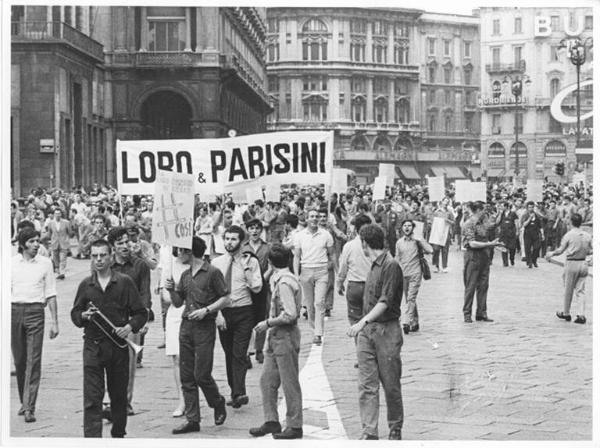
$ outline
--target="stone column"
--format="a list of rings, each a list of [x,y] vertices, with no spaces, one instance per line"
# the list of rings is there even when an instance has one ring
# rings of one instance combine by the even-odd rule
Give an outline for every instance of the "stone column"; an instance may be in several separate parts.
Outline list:
[[[367,80],[367,93],[366,116],[366,122],[374,122],[373,97],[373,77],[368,75]]]
[[[148,37],[149,28],[147,20],[147,7],[141,7],[141,16],[140,25],[141,29],[140,31],[141,35],[140,46],[139,52],[146,52],[148,49]]]
[[[371,23],[368,23],[367,26],[366,40],[365,57],[365,62],[373,63],[373,53],[372,49],[373,45],[372,28]]]
[[[396,118],[394,113],[395,111],[395,91],[394,78],[390,77],[388,80],[388,122],[396,122]]]
[[[126,44],[127,16],[127,7],[114,7],[113,12],[111,15],[113,34],[112,35],[115,43],[114,48],[116,52],[123,52],[127,51]]]
[[[328,60],[339,60],[339,24],[338,20],[334,18],[333,20],[332,31],[331,53],[328,58]]]
[[[196,7],[197,21],[196,29],[197,37],[196,41],[197,43],[196,52],[203,52],[206,50],[210,50],[215,51],[219,49],[218,43],[220,22],[219,17],[219,7]]]
[[[328,121],[339,121],[340,117],[340,107],[339,100],[340,86],[340,82],[339,78],[330,78],[328,82],[329,92],[329,100]],[[347,100],[345,97],[345,101]]]
[[[291,120],[298,120],[302,121],[303,117],[303,108],[301,94],[302,96],[302,80],[299,78],[290,78],[291,86]]]
[[[135,7],[127,7],[126,9],[127,19],[127,23],[126,27],[127,31],[126,36],[126,45],[129,49],[130,53],[134,53],[138,51],[135,45]]]
[[[387,56],[387,63],[390,64],[394,64],[394,28],[392,24],[390,24],[388,28],[388,35]]]
[[[190,52],[192,51],[191,46],[191,8],[186,6],[185,11],[185,15],[186,19],[185,23],[186,29],[185,46],[184,51],[186,52]]]

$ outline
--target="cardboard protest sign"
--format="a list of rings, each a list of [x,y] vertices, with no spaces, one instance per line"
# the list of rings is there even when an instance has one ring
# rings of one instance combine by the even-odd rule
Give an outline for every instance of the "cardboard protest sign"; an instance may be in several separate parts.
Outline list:
[[[262,188],[261,187],[254,184],[255,185],[250,185],[245,188],[246,197],[246,201],[248,204],[252,204],[257,200],[264,200]]]
[[[428,191],[429,197],[431,201],[439,201],[443,199],[445,195],[445,183],[444,177],[428,177]]]
[[[385,198],[385,194],[387,182],[387,177],[384,177],[380,176],[376,178],[374,184],[372,198],[374,201],[378,200],[382,200]]]
[[[191,249],[194,230],[194,180],[192,175],[159,170],[155,184],[153,216],[152,223],[152,241],[159,244],[186,248]]]
[[[281,198],[280,193],[280,187],[276,185],[267,185],[265,191],[265,201],[268,202],[280,202]]]
[[[331,193],[346,193],[348,186],[347,182],[348,178],[348,170],[343,168],[333,168],[333,179],[331,189]]]
[[[429,243],[434,244],[441,246],[445,246],[447,239],[448,233],[450,229],[450,226],[443,217],[434,217],[432,223],[431,233],[429,239]]]
[[[153,193],[158,171],[162,170],[186,173],[194,176],[195,191],[206,189],[217,193],[232,192],[236,185],[262,180],[266,183],[276,179],[279,185],[290,183],[331,185],[333,165],[333,131],[286,131],[217,139],[149,140],[131,141],[116,140],[117,181],[120,194],[124,195]]]
[[[415,225],[415,227],[413,233],[413,237],[416,239],[423,240],[424,238],[424,223],[420,221],[413,221]]]
[[[470,200],[470,191],[469,186],[470,188],[471,181],[467,180],[456,180],[455,185],[455,200],[462,203],[469,202]]]
[[[471,182],[469,187],[470,193],[471,201],[478,201],[487,202],[487,186],[486,182]]]
[[[379,166],[379,177],[386,177],[387,179],[388,184],[387,185],[393,186],[394,184],[394,179],[396,178],[395,165],[393,164],[388,164],[380,163]]]
[[[543,185],[544,181],[541,179],[527,179],[527,201],[541,202],[543,199]]]

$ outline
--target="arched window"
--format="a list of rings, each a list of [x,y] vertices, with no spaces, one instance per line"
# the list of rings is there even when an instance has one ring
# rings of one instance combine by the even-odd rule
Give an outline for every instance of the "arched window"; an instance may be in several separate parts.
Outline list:
[[[352,102],[352,118],[354,122],[366,122],[366,100],[362,97],[356,97]]]
[[[308,20],[303,26],[302,31],[305,33],[314,33],[327,32],[327,27],[321,20],[315,18]]]
[[[494,81],[492,85],[493,98],[499,98],[501,94],[502,90],[502,87],[500,81]]]
[[[444,117],[444,130],[447,134],[448,133],[452,132],[453,128],[452,123],[452,116],[448,114],[447,113]]]
[[[428,129],[431,133],[432,132],[436,131],[437,125],[437,123],[436,116],[432,114],[428,116]]]
[[[559,93],[560,89],[560,79],[556,78],[553,78],[550,82],[550,98],[553,98]]]
[[[516,151],[517,146],[518,146],[518,152],[519,158],[523,158],[527,157],[527,147],[522,142],[518,142],[518,144],[517,143],[513,143],[510,150],[510,154],[511,158],[515,158],[517,150]]]
[[[380,151],[390,151],[391,149],[391,145],[389,140],[384,136],[379,135],[375,141],[374,145],[374,149]]]
[[[399,137],[394,147],[395,152],[396,151],[408,151],[412,149],[413,147],[412,143],[408,137]]]
[[[374,101],[375,121],[378,122],[388,122],[388,101],[384,98],[379,98]]]
[[[490,146],[488,150],[488,158],[504,158],[506,153],[505,147],[500,143],[499,142],[495,142],[490,145]]]
[[[410,105],[409,100],[405,98],[401,98],[396,102],[395,113],[395,121],[399,123],[404,124],[409,123],[410,119]]]
[[[368,149],[368,143],[363,135],[357,135],[352,139],[351,144],[351,150],[362,151],[364,151]]]
[[[567,153],[566,147],[564,143],[558,140],[554,140],[547,143],[545,147],[545,156],[550,157],[566,157]]]

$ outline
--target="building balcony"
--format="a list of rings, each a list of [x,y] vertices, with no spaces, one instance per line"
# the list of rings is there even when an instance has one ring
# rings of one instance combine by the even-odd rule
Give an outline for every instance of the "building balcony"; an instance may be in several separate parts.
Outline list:
[[[424,138],[434,138],[465,139],[465,138],[472,139],[478,139],[481,134],[471,131],[424,131]]]
[[[266,128],[270,131],[289,130],[322,130],[359,131],[365,131],[382,132],[380,131],[421,133],[419,122],[404,123],[390,122],[362,122],[340,121],[317,121],[279,120],[280,121],[268,123]]]
[[[526,60],[519,60],[521,61],[508,64],[496,63],[486,64],[486,72],[489,74],[499,74],[520,73],[524,73],[526,69]]]
[[[418,80],[419,70],[419,66],[415,65],[406,65],[383,63],[360,62],[352,61],[328,60],[323,61],[317,60],[311,60],[307,61],[301,60],[292,60],[290,61],[272,61],[267,63],[267,67],[268,71],[301,70],[304,68],[312,70],[317,70],[321,69],[328,72],[338,70],[346,72],[349,70],[364,72],[398,74],[406,74]]]
[[[103,45],[75,28],[63,22],[51,22],[30,21],[26,22],[11,22],[11,43],[62,43],[95,59],[99,62],[104,62]]]

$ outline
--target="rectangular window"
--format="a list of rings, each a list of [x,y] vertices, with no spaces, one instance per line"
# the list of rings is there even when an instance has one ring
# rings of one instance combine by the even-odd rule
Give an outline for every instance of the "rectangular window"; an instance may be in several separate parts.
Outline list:
[[[365,89],[365,85],[364,80],[363,78],[352,78],[352,82],[351,89],[353,93],[364,93]]]
[[[471,114],[466,114],[464,119],[465,131],[469,133],[473,132],[473,118]]]
[[[516,65],[520,65],[519,64],[522,59],[522,47],[520,46],[517,46],[513,47],[514,60],[514,64]]]
[[[377,20],[372,23],[372,31],[374,35],[387,35],[388,29],[388,23],[380,20]]]
[[[352,20],[350,23],[350,32],[356,34],[366,34],[366,21],[362,20]]]
[[[444,83],[449,84],[452,82],[452,69],[449,67],[445,67],[444,70]]]
[[[452,95],[450,90],[446,90],[445,93],[445,99],[444,97],[445,102],[445,106],[449,107],[451,104],[451,97]]]
[[[279,20],[274,18],[270,18],[267,22],[267,31],[270,33],[275,33],[279,32]]]
[[[550,47],[550,61],[555,62],[555,61],[559,61],[559,46],[553,45],[551,46]]]
[[[560,31],[561,30],[560,21],[560,16],[556,15],[552,15],[554,16],[551,16],[551,24],[552,32]]]
[[[435,81],[435,68],[434,66],[430,66],[429,69],[429,81],[430,83],[434,83]]]
[[[593,28],[593,16],[589,15],[586,15],[584,25],[585,23],[585,30],[592,30]]]
[[[268,91],[271,92],[278,92],[279,90],[279,78],[276,76],[268,76]]]
[[[492,117],[492,134],[501,134],[501,129],[500,125],[501,121],[501,114],[493,114]]]
[[[464,57],[469,58],[471,57],[471,42],[465,41],[464,44]]]
[[[398,95],[404,95],[408,94],[408,81],[404,79],[397,79],[395,82],[395,94]]]
[[[433,38],[429,38],[427,39],[428,43],[428,54],[431,55],[435,55],[435,39]]]
[[[514,32],[515,34],[519,34],[522,33],[522,18],[520,17],[516,17],[514,20]]]
[[[494,19],[493,22],[493,30],[492,34],[495,35],[500,35],[500,19]]]
[[[387,79],[383,78],[374,78],[373,87],[373,92],[376,94],[387,94],[388,88],[388,86]]]
[[[185,21],[164,21],[149,21],[149,51],[158,52],[173,52],[182,51],[185,47]]]
[[[471,83],[472,71],[469,69],[465,69],[464,74],[464,81],[465,85],[470,85]]]
[[[340,93],[339,96],[339,103],[342,107],[344,105],[345,101],[345,97],[344,93]]]
[[[394,27],[394,31],[395,37],[408,37],[409,34],[408,29],[409,31],[408,24],[404,23],[396,23]]]
[[[515,117],[516,124],[517,122],[518,133],[522,134],[523,132],[523,114],[519,112],[520,113],[516,113],[514,119]]]
[[[450,40],[445,40],[443,41],[444,49],[444,56],[450,56],[451,42]]]
[[[492,48],[492,64],[495,66],[499,66],[500,64],[500,48],[498,47],[494,47],[496,48]]]

